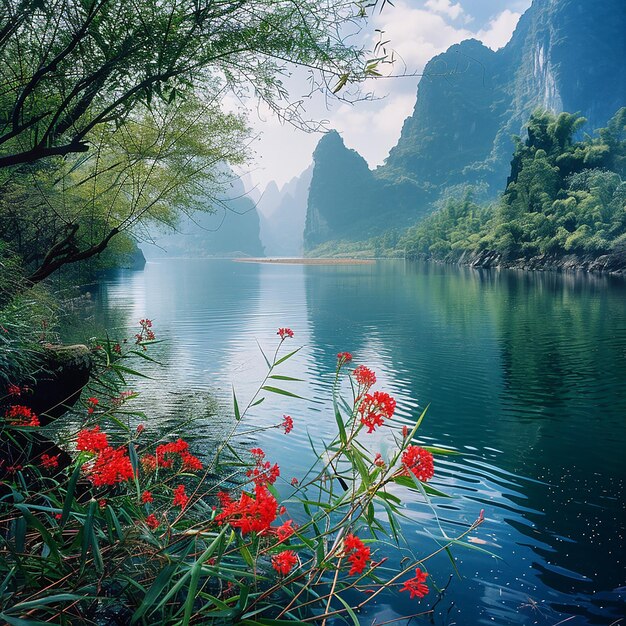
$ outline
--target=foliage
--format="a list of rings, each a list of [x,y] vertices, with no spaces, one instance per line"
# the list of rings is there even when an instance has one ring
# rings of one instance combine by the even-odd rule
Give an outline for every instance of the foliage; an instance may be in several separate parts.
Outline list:
[[[0,74],[3,86],[0,102],[0,167],[32,162],[45,157],[88,151],[91,133],[104,123],[123,124],[138,105],[151,105],[155,102],[170,103],[178,98],[219,85],[240,95],[248,88],[279,112],[284,109],[287,94],[281,80],[289,62],[316,70],[323,83],[344,79],[343,83],[363,77],[372,71],[361,50],[345,43],[344,29],[365,17],[366,3],[337,0],[326,2],[276,0],[228,1],[167,0],[136,3],[131,0],[52,0],[8,0],[3,3],[3,20],[0,32]],[[290,106],[282,115],[296,120],[298,109]]]
[[[134,342],[103,340],[96,349],[103,375],[97,378],[97,394],[84,399],[80,425],[69,441],[76,450],[66,467],[57,456],[31,447],[38,430],[12,417],[27,411],[6,410],[23,402],[20,388],[10,387],[4,400],[3,436],[22,448],[22,463],[2,467],[4,490],[0,505],[0,618],[12,625],[46,620],[63,625],[104,620],[110,615],[132,624],[267,624],[323,622],[331,616],[345,616],[358,625],[356,611],[376,599],[384,590],[397,587],[420,599],[428,593],[425,565],[429,557],[448,550],[481,523],[483,516],[453,539],[444,535],[434,554],[415,556],[402,543],[400,520],[402,513],[401,486],[422,497],[426,507],[431,496],[443,496],[427,483],[434,473],[433,455],[452,452],[416,445],[414,439],[425,415],[418,416],[412,429],[393,426],[394,400],[386,393],[372,390],[376,376],[364,365],[350,372],[351,402],[344,401],[339,392],[351,354],[339,353],[332,401],[338,434],[330,443],[314,448],[316,461],[304,475],[287,482],[259,448],[240,455],[233,443],[260,430],[249,423],[257,406],[272,394],[297,397],[285,387],[293,378],[276,372],[299,350],[284,353],[283,344],[294,336],[289,328],[279,328],[280,341],[271,359],[264,354],[268,372],[255,395],[243,407],[233,391],[234,423],[210,458],[199,460],[183,440],[151,443],[128,405],[134,394],[119,389],[133,371],[126,364],[129,358],[150,358],[144,350],[155,338],[150,320],[143,320]],[[388,459],[374,453],[367,432],[384,429],[394,443]],[[398,563],[377,557],[377,546],[396,545]],[[275,425],[287,434],[299,424],[286,415]]]
[[[41,352],[41,342],[55,338],[51,332],[56,316],[56,306],[44,289],[34,289],[26,293],[20,293],[19,286],[23,273],[15,255],[9,250],[7,245],[0,241],[0,387],[10,383],[12,376],[25,381],[42,367]]]
[[[485,250],[501,254],[505,258],[514,259],[546,254],[558,256],[571,254],[595,256],[623,251],[626,243],[626,107],[618,111],[606,128],[600,130],[598,136],[575,140],[574,135],[586,121],[579,116],[567,113],[557,115],[539,111],[532,115],[528,125],[528,139],[524,142],[518,139],[512,162],[511,173],[506,190],[500,201],[490,206],[478,206],[468,194],[463,199],[449,199],[444,207],[409,230],[400,242],[409,257],[421,255],[442,259],[457,259],[465,252],[475,253]]]
[[[367,59],[362,48],[346,42],[376,2],[289,0],[220,1],[171,0],[136,3],[132,0],[5,0],[0,25],[0,219],[2,239],[13,241],[33,285],[67,264],[78,263],[103,253],[115,238],[119,244],[109,257],[133,252],[133,239],[151,240],[155,222],[172,228],[182,212],[209,211],[220,201],[229,178],[227,166],[242,163],[248,130],[242,117],[230,112],[237,101],[251,94],[288,121],[307,127],[300,103],[291,103],[282,79],[293,64],[310,69],[312,88],[333,91],[374,74],[378,59]]]

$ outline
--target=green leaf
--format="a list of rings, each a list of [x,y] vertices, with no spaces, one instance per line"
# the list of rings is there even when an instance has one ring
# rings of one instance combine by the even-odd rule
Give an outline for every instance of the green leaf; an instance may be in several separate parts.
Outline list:
[[[272,375],[267,378],[288,381],[303,382],[303,379],[296,378],[284,375]]]
[[[234,412],[236,421],[240,421],[241,420],[241,416],[235,392],[234,385],[232,389],[233,396],[233,400]]]
[[[46,545],[47,545],[58,564],[62,562],[61,556],[58,550],[57,544],[48,530],[37,517],[31,513],[26,505],[20,504],[14,504],[15,508],[19,510],[30,527],[37,529]]]
[[[360,626],[359,620],[353,609],[349,605],[340,595],[336,594],[335,597],[343,604],[351,618],[354,625],[356,626]]]
[[[303,399],[302,397],[298,395],[291,392],[274,387],[270,386],[264,386],[260,389],[262,389],[266,391],[290,397],[301,399]]]
[[[75,468],[69,481],[62,513],[62,516],[59,525],[64,526],[69,517],[74,497],[77,482],[80,476],[82,466],[79,462]]]
[[[14,605],[4,612],[10,614],[19,613],[51,604],[66,602],[72,602],[86,599],[86,596],[82,595],[67,593],[62,593],[43,597],[33,600],[22,602]],[[25,622],[28,620],[22,620]]]
[[[298,352],[302,349],[301,348],[297,348],[297,349],[289,353],[278,360],[274,363],[274,367],[284,362],[293,356]]]
[[[89,502],[89,507],[82,530],[83,535],[82,538],[82,546],[80,564],[80,571],[83,572],[86,563],[89,547],[95,545],[95,539],[93,531],[94,518],[98,505],[97,500],[93,499]]]
[[[6,613],[0,613],[0,618],[10,626],[50,626],[50,622],[43,622],[36,620],[25,619],[11,616]]]
[[[446,455],[460,455],[461,453],[457,451],[438,447],[428,446],[420,446],[425,450],[429,451],[433,454]]]

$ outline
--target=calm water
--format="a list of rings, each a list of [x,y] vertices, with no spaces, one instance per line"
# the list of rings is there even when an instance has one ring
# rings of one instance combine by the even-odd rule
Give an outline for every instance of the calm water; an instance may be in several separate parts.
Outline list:
[[[441,525],[451,536],[472,522],[483,507],[487,520],[476,534],[481,544],[500,558],[460,547],[454,550],[461,578],[448,579],[452,567],[446,558],[429,562],[432,581],[448,589],[435,607],[434,624],[480,624],[626,624],[624,542],[626,443],[626,281],[604,277],[485,271],[387,261],[370,266],[305,266],[249,264],[210,260],[180,260],[148,264],[143,272],[123,272],[105,281],[95,296],[95,322],[123,331],[142,317],[152,317],[160,337],[167,340],[160,352],[165,367],[154,371],[155,380],[141,385],[144,405],[163,421],[175,423],[181,413],[199,408],[204,393],[214,393],[223,407],[229,406],[232,382],[242,403],[252,394],[265,368],[256,342],[271,349],[278,326],[289,326],[297,333],[292,346],[305,346],[288,368],[288,374],[307,380],[290,389],[310,399],[305,402],[276,398],[261,405],[252,418],[259,425],[275,424],[288,411],[297,424],[289,437],[274,429],[250,440],[279,460],[285,478],[301,475],[311,457],[306,431],[319,438],[334,432],[328,397],[338,351],[347,350],[378,373],[378,388],[388,390],[398,400],[397,421],[410,423],[426,404],[431,404],[420,439],[458,449],[463,456],[438,462],[435,485],[455,497],[434,503]],[[432,536],[438,532],[433,513],[413,495],[407,505],[406,536],[412,549],[422,555],[437,547]],[[361,623],[390,620],[432,606],[438,597],[432,592],[420,605],[397,593],[372,607]],[[209,442],[222,422],[208,415],[202,427],[193,431]]]

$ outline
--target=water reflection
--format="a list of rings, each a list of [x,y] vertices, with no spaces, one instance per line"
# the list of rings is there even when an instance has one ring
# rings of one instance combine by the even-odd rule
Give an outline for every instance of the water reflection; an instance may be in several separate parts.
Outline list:
[[[607,624],[623,615],[623,494],[626,399],[626,314],[624,281],[592,276],[480,271],[414,263],[393,262],[362,266],[272,266],[201,260],[148,264],[145,272],[121,274],[102,285],[97,311],[105,327],[123,310],[127,327],[145,315],[154,318],[160,335],[166,339],[161,356],[165,365],[146,388],[161,415],[168,406],[168,394],[199,390],[216,394],[226,415],[233,381],[244,403],[265,372],[256,342],[268,350],[273,344],[277,327],[289,325],[296,330],[296,344],[306,346],[293,360],[289,374],[308,380],[294,389],[310,401],[262,404],[254,415],[258,423],[272,424],[288,411],[319,438],[333,430],[327,399],[338,351],[347,350],[376,370],[381,385],[398,399],[398,421],[410,421],[427,404],[431,405],[423,432],[424,439],[460,449],[464,457],[440,461],[437,484],[456,497],[435,504],[442,528],[451,534],[473,521],[483,507],[488,519],[475,546],[493,550],[501,561],[468,549],[454,550],[463,580],[453,579],[436,607],[435,624],[553,624],[571,617],[567,625]],[[272,456],[281,456],[286,476],[301,474],[309,458],[306,430],[295,429],[287,443],[279,430],[269,431],[262,442]],[[432,513],[417,501],[407,505],[409,543],[419,554],[431,547],[436,526]],[[416,612],[416,605],[401,595],[374,609],[379,621]],[[446,586],[451,565],[445,555],[430,567],[433,581]],[[207,417],[206,432],[216,428],[215,416]]]

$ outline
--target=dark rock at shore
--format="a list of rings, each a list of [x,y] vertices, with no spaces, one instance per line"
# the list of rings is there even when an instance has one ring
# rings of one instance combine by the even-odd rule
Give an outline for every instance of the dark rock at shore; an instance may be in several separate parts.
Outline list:
[[[88,382],[93,364],[90,350],[87,346],[78,344],[69,346],[49,345],[45,347],[42,372],[37,375],[35,383],[31,385],[32,393],[24,398],[24,402],[38,415],[41,424],[45,425],[62,415],[78,401],[83,388]]]
[[[479,253],[464,253],[459,259],[445,259],[445,262],[452,262],[476,268],[496,268],[517,269],[537,271],[572,271],[597,272],[618,275],[626,275],[626,252],[603,255],[597,257],[591,256],[568,255],[564,256],[540,255],[528,258],[518,258],[514,259],[504,258],[502,254],[492,251],[483,251]]]

